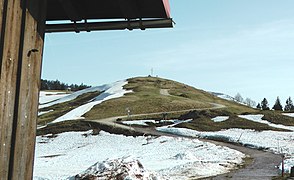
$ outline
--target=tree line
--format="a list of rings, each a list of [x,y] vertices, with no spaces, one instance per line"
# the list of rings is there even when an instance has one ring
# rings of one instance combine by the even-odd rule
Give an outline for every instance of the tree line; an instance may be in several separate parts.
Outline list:
[[[291,98],[290,96],[286,101],[285,107],[283,108],[282,104],[281,106],[281,102],[278,96],[273,107],[272,106],[272,110],[281,111],[294,111],[294,107],[293,102]],[[260,102],[262,103],[257,103],[259,104],[255,107],[258,109],[263,110],[270,110],[270,108],[268,102],[266,98],[265,98]]]
[[[251,98],[246,98],[244,101],[243,97],[239,94],[241,93],[237,93],[234,98],[235,101],[246,105],[254,108],[255,106],[257,109],[264,110],[270,110],[269,104],[266,98],[264,98],[261,102],[256,105],[256,102],[250,99]],[[274,105],[271,109],[273,110],[282,111],[294,111],[294,107],[293,102],[290,96],[286,101],[286,102],[284,109],[279,98],[278,96]]]
[[[71,84],[69,85],[66,83],[61,82],[58,80],[47,80],[41,79],[41,90],[63,90],[76,91],[91,87],[91,86],[86,85],[82,83],[79,85],[75,84]]]

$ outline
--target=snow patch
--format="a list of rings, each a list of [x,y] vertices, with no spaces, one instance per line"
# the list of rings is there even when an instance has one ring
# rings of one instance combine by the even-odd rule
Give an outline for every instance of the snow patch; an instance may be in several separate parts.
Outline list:
[[[291,117],[294,117],[294,113],[283,113],[283,115]]]
[[[49,91],[40,91],[39,96],[39,102],[40,104],[44,104],[55,101],[64,97],[68,96],[69,94],[63,91],[58,92],[58,91],[51,92]]]
[[[105,90],[105,91],[95,98],[94,97],[93,101],[78,107],[74,109],[62,116],[51,122],[52,123],[63,122],[61,121],[70,120],[83,119],[83,117],[82,116],[93,108],[94,106],[99,104],[107,100],[122,97],[124,94],[132,92],[132,90],[126,90],[122,87],[128,83],[125,79],[124,81],[119,81],[114,83],[110,85],[106,85],[101,87],[96,87],[96,91],[98,88],[101,92],[102,89]],[[103,88],[107,88],[108,89],[103,89]],[[84,93],[87,92],[89,91],[85,91]]]
[[[179,122],[179,120],[158,120],[160,121],[156,120],[134,120],[132,121],[122,121],[123,124],[128,125],[138,125],[145,126],[149,126],[148,123],[150,123],[157,124],[166,122],[175,123]]]
[[[77,98],[79,96],[86,93],[94,92],[99,91],[101,92],[106,90],[110,88],[119,82],[117,82],[112,84],[107,84],[100,86],[92,87],[88,88],[78,91],[75,92],[62,98],[55,100],[55,101],[39,105],[39,109],[51,106],[57,104],[73,100]],[[118,81],[121,82],[123,81]]]
[[[129,157],[126,158],[125,157],[121,158],[112,160],[106,160],[102,162],[98,162],[89,168],[85,171],[69,179],[91,179],[95,178],[100,179],[117,179],[138,180],[146,179],[150,180],[154,180],[158,179],[154,174],[144,169],[143,165],[137,160],[136,160]]]
[[[279,124],[275,124],[270,122],[266,120],[262,120],[262,119],[264,115],[260,114],[258,115],[239,115],[238,117],[246,119],[252,121],[264,124],[266,124],[272,127],[277,128],[285,129],[287,130],[294,131],[294,126],[287,126]]]
[[[55,110],[51,110],[47,111],[44,111],[38,112],[38,116],[40,116],[47,113],[54,111]]]
[[[221,122],[225,121],[229,119],[229,116],[218,116],[216,117],[211,119],[212,121],[217,122]]]

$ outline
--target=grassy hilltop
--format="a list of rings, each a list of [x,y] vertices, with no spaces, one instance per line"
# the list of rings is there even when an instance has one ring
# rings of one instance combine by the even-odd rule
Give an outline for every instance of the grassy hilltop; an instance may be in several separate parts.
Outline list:
[[[226,106],[225,110],[234,113],[254,112],[255,110],[246,106],[219,98],[209,93],[181,83],[165,79],[153,77],[139,77],[128,79],[128,84],[124,86],[125,89],[134,91],[120,98],[110,100],[96,106],[84,116],[88,119],[99,119],[109,117],[126,115],[126,109],[129,108],[132,114],[142,114],[166,112],[196,109],[214,109],[216,105]],[[185,112],[177,112],[176,115],[182,114]]]
[[[142,119],[162,119],[164,112],[169,119],[194,119],[187,123],[183,123],[178,126],[201,131],[218,131],[223,129],[236,128],[263,130],[282,130],[280,129],[271,127],[266,124],[250,121],[237,116],[241,114],[264,114],[264,118],[269,121],[276,124],[282,124],[290,126],[294,126],[294,118],[284,116],[280,112],[270,111],[260,111],[235,102],[219,98],[207,92],[175,81],[154,77],[138,77],[127,79],[128,83],[123,88],[133,92],[125,94],[123,97],[107,100],[95,106],[83,116],[88,120],[102,120],[110,117],[125,116],[121,119],[127,120]],[[71,110],[89,102],[92,99],[98,96],[101,92],[93,92],[83,94],[73,100],[41,109],[43,111],[55,110],[40,116],[38,121],[40,125],[48,123],[65,114]],[[75,121],[71,122],[62,122],[63,126],[67,124],[71,126],[78,125],[72,129],[80,129],[80,124],[84,121]],[[229,116],[228,120],[221,122],[213,122],[211,119],[217,116]],[[131,111],[131,116],[127,118],[127,109]]]

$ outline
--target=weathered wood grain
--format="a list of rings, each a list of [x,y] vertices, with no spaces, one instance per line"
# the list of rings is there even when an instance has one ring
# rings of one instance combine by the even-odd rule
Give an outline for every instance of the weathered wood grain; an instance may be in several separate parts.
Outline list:
[[[9,0],[7,6],[6,17],[6,21],[1,23],[4,27],[4,31],[2,49],[3,47],[2,53],[1,76],[0,83],[1,81],[0,92],[0,138],[1,142],[0,151],[0,179],[3,180],[8,179],[9,169],[9,164],[11,147],[13,123],[13,118],[15,106],[16,84],[16,75],[18,62],[19,48],[19,43],[21,29],[20,25],[22,12],[20,6],[20,0]]]
[[[38,103],[38,97],[40,85],[40,81],[44,35],[46,7],[46,1],[30,0],[8,0],[5,22],[1,22],[1,26],[4,26],[4,31],[0,31],[3,36],[1,63],[0,90],[0,138],[1,142],[0,147],[0,180],[11,179],[32,179],[35,141],[36,124]],[[4,0],[0,0],[2,8]],[[3,20],[3,13],[0,19]]]

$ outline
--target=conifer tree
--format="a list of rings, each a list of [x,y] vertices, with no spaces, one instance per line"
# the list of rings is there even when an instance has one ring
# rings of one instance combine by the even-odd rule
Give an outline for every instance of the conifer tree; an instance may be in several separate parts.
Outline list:
[[[280,100],[278,96],[276,100],[276,101],[272,109],[273,109],[277,111],[283,111],[283,108],[280,102]]]
[[[286,104],[284,110],[287,111],[294,111],[294,107],[293,102],[291,99],[291,97],[290,97],[286,100]]]
[[[268,102],[266,98],[264,98],[261,103],[261,109],[264,110],[269,110],[269,107]]]
[[[261,106],[259,102],[256,107],[256,108],[260,110],[261,108]]]

